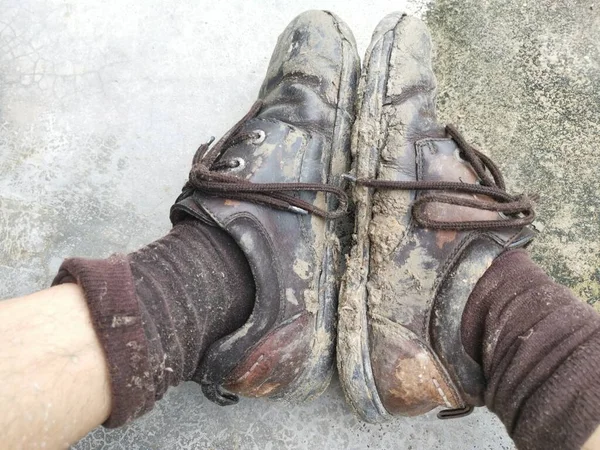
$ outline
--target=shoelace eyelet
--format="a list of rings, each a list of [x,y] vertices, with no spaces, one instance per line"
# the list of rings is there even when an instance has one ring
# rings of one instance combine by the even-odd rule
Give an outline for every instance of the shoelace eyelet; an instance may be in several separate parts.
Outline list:
[[[464,164],[467,164],[467,161],[462,157],[461,150],[458,148],[456,148],[454,152],[454,157],[460,162]]]
[[[252,132],[256,134],[256,138],[255,138],[250,142],[254,145],[258,145],[261,144],[265,141],[266,137],[266,133],[262,130],[258,129]]]
[[[246,164],[245,160],[239,157],[235,157],[230,161],[231,165],[228,170],[232,172],[237,172],[242,170],[245,168]]]

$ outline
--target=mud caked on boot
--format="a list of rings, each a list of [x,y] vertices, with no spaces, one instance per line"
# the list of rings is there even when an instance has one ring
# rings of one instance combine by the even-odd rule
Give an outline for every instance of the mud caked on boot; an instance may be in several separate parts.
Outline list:
[[[194,158],[189,180],[170,212],[174,225],[190,216],[221,228],[232,236],[247,257],[255,283],[256,297],[252,314],[243,327],[213,344],[201,362],[195,376],[209,399],[222,405],[235,403],[238,396],[283,398],[298,401],[313,398],[325,389],[331,377],[335,344],[335,321],[341,257],[338,235],[347,218],[347,198],[341,187],[343,173],[350,169],[350,132],[354,117],[354,100],[359,71],[359,61],[353,37],[347,26],[332,13],[310,10],[294,19],[279,38],[257,101],[248,114],[212,147],[208,144],[201,146]]]
[[[492,161],[465,141],[454,127],[438,125],[435,112],[436,81],[431,66],[431,40],[425,25],[420,20],[394,13],[379,24],[365,58],[362,77],[359,84],[357,117],[352,138],[354,197],[356,204],[355,238],[340,293],[338,340],[338,367],[343,388],[351,406],[367,421],[377,422],[395,415],[419,415],[440,406],[444,408],[439,417],[454,417],[466,414],[475,406],[483,405],[484,380],[480,366],[465,351],[461,342],[461,319],[465,304],[476,283],[497,256],[507,249],[526,246],[536,234],[529,226],[534,216],[531,202],[527,197],[508,194],[501,174]]]

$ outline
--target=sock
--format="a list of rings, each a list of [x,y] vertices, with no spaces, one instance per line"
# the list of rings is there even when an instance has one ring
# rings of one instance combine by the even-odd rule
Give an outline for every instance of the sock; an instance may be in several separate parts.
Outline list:
[[[251,313],[254,301],[254,284],[249,266],[242,252],[232,239],[221,230],[190,219],[177,224],[166,236],[129,255],[114,255],[105,260],[69,259],[64,261],[53,283],[77,282],[83,288],[94,326],[106,355],[111,379],[112,405],[111,415],[104,425],[111,428],[120,426],[151,410],[156,400],[160,399],[169,387],[191,379],[204,353],[212,343],[242,326]]]
[[[469,298],[462,319],[462,340],[466,351],[482,365],[487,385],[484,393],[486,406],[501,419],[519,449],[580,449],[600,423],[600,315],[592,308],[578,299],[566,288],[556,283],[535,264],[524,250],[513,250],[505,253],[496,259],[477,284]]]

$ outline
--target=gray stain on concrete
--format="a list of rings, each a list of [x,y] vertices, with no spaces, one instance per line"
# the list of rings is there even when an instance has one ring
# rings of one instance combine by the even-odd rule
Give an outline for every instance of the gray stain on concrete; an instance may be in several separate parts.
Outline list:
[[[515,192],[536,192],[540,194],[539,219],[543,232],[532,248],[533,256],[557,280],[573,289],[584,301],[600,307],[600,146],[600,7],[594,7],[591,2],[455,0],[441,0],[426,14],[436,45],[436,64],[440,93],[438,102],[442,120],[459,124],[469,138],[495,158]]]

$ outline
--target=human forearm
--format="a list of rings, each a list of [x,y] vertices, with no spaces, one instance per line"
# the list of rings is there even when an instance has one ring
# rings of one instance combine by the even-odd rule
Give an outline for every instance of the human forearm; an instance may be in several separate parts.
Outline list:
[[[104,354],[90,321],[89,314],[81,289],[76,284],[65,284],[21,298],[2,301],[0,307],[0,402],[3,406],[0,413],[0,427],[3,431],[3,445],[10,449],[27,448],[64,448],[76,441],[105,420],[110,412],[110,385]]]

